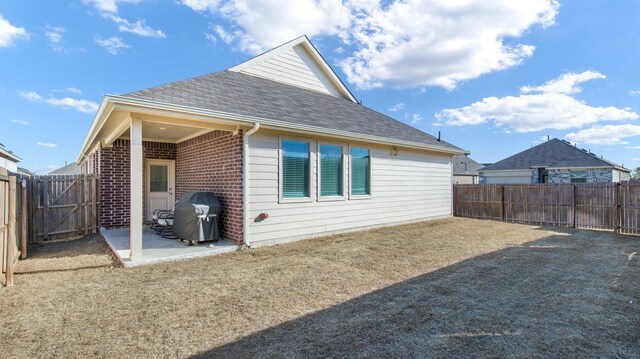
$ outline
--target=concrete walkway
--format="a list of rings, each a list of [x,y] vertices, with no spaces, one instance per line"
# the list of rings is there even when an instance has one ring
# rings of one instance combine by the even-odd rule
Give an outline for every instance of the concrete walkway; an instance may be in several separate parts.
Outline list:
[[[204,242],[200,244],[191,246],[187,246],[175,239],[167,239],[155,234],[155,232],[149,228],[143,228],[142,258],[135,260],[130,260],[130,245],[129,228],[109,229],[102,228],[100,232],[117,257],[125,267],[130,267],[163,262],[220,254],[236,251],[238,247],[235,243],[222,239],[217,242]]]

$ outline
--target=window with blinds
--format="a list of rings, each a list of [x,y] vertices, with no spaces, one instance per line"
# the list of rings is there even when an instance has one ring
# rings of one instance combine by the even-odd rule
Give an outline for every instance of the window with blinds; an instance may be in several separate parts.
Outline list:
[[[320,144],[320,196],[324,197],[333,196],[343,196],[343,150],[342,146],[338,145]]]
[[[282,184],[283,198],[299,198],[310,197],[310,146],[309,142],[296,141],[292,140],[282,140]]]
[[[370,195],[370,156],[369,149],[353,147],[351,150],[351,195]]]

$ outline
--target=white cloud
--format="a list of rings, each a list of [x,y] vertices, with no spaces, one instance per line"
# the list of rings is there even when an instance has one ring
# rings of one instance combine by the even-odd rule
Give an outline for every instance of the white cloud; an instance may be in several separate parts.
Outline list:
[[[453,109],[445,109],[436,114],[437,120],[445,124],[459,126],[480,124],[492,121],[499,127],[518,132],[532,132],[547,129],[562,129],[577,128],[603,121],[611,121],[634,120],[640,117],[637,113],[628,108],[622,109],[611,106],[605,107],[593,107],[561,91],[567,91],[574,93],[581,91],[576,85],[590,76],[590,79],[603,78],[602,74],[585,72],[589,75],[577,74],[567,74],[538,87],[536,91],[553,91],[533,94],[520,94],[519,96],[489,97],[464,107]],[[567,78],[580,79],[573,81],[562,80]],[[534,87],[530,87],[525,89],[533,91]],[[567,83],[560,85],[563,81]]]
[[[75,87],[70,87],[66,88],[57,90],[53,90],[53,92],[66,92],[81,95],[82,93],[83,92],[79,89]]]
[[[46,100],[46,102],[52,105],[61,107],[66,108],[72,108],[79,112],[88,113],[93,113],[97,111],[100,106],[96,103],[88,100],[82,99],[76,99],[68,97],[63,98],[51,98]]]
[[[346,45],[354,45],[355,51],[338,61],[348,80],[361,88],[372,88],[384,86],[409,87],[438,86],[453,90],[460,82],[476,78],[484,74],[516,66],[533,54],[534,46],[514,41],[534,26],[548,27],[554,23],[559,6],[557,0],[532,0],[524,1],[502,0],[469,1],[413,0],[370,1],[366,0],[296,0],[282,1],[264,0],[181,0],[182,4],[196,11],[211,12],[232,22],[231,27],[221,28],[227,37],[222,39],[240,51],[256,54],[304,34],[311,37],[336,36]]]
[[[626,146],[625,149],[638,150],[640,150],[640,146]]]
[[[217,42],[217,37],[215,35],[205,32],[204,35],[207,40],[213,44],[216,44]]]
[[[162,38],[166,37],[165,33],[160,30],[151,28],[150,26],[146,25],[145,20],[138,19],[133,23],[123,18],[107,13],[102,14],[104,17],[113,21],[120,26],[118,26],[119,31],[124,32],[128,32],[136,34],[141,36],[148,37],[155,37]]]
[[[600,145],[623,145],[629,143],[623,139],[630,137],[640,136],[640,125],[625,124],[623,125],[612,125],[598,126],[576,132],[569,133],[565,137],[571,141],[585,144]]]
[[[414,124],[420,123],[422,120],[423,119],[420,113],[415,113],[411,115],[411,123]]]
[[[629,94],[632,95],[640,95],[640,90],[632,90],[628,91]]]
[[[577,85],[594,79],[605,79],[606,76],[598,72],[590,71],[586,71],[581,73],[567,73],[560,76],[559,78],[551,80],[540,86],[524,86],[520,88],[523,93],[535,93],[539,92],[546,93],[552,93],[575,94],[579,93],[583,90]]]
[[[16,40],[23,39],[28,39],[29,35],[24,27],[18,27],[13,25],[0,14],[0,47],[9,47],[13,45]]]
[[[93,5],[97,10],[104,12],[117,13],[118,9],[118,3],[129,3],[136,4],[140,2],[140,0],[83,0],[84,3]]]
[[[535,145],[540,144],[545,142],[548,141],[548,138],[545,134],[545,136],[541,136],[537,138],[537,139],[532,142]]]
[[[54,27],[47,26],[44,30],[46,36],[49,40],[51,43],[55,44],[59,43],[62,39],[62,33],[65,32],[65,29],[61,27]]]
[[[405,103],[400,102],[389,108],[388,111],[393,112],[399,111],[404,109],[406,105],[405,104]]]
[[[340,0],[299,0],[283,1],[261,0],[226,0],[222,1],[202,0],[181,0],[182,4],[196,11],[207,11],[215,13],[229,20],[235,25],[230,29],[221,28],[217,31],[220,38],[227,43],[232,44],[241,51],[253,54],[259,53],[293,39],[303,34],[310,36],[323,35],[338,35],[345,32],[350,22],[350,11],[347,5]]]
[[[333,50],[333,51],[338,54],[343,54],[346,50],[342,47],[338,47]]]
[[[59,146],[58,145],[53,143],[39,142],[39,141],[35,143],[39,146],[50,148],[54,148]]]
[[[374,88],[389,85],[400,87],[414,87],[437,86],[452,90],[460,82],[476,78],[484,74],[516,66],[533,54],[535,46],[510,42],[535,25],[546,27],[553,24],[559,5],[555,0],[514,1],[510,0],[474,1],[415,0],[395,1],[387,6],[377,2],[353,0],[354,21],[349,33],[359,50],[339,63],[349,81],[361,88]]]
[[[98,38],[95,39],[95,42],[99,45],[105,48],[109,53],[113,55],[117,55],[120,51],[122,49],[126,48],[130,48],[131,46],[123,42],[121,38],[115,37],[111,37],[106,39]]]
[[[18,92],[18,95],[25,99],[29,101],[36,102],[42,100],[42,96],[35,91],[24,91],[22,92]]]
[[[26,120],[15,119],[10,121],[13,123],[23,125],[29,125],[29,122],[25,121]]]

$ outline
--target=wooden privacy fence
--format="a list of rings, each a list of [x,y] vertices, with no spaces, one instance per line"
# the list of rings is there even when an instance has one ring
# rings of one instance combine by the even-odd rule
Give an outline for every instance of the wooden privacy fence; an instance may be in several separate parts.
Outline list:
[[[27,252],[28,216],[27,183],[19,177],[13,176],[9,176],[5,169],[0,168],[0,272],[3,274],[2,281],[6,286],[13,286],[13,269],[18,258],[26,258]]]
[[[31,219],[31,241],[36,242],[80,237],[91,233],[96,233],[97,227],[97,188],[98,181],[96,175],[54,175],[52,176],[35,176],[30,182],[30,189],[32,202]]]
[[[4,168],[0,168],[0,265],[3,283],[7,286],[13,285],[13,267],[18,258],[26,259],[27,255],[27,241],[36,242],[75,238],[91,233],[96,233],[98,213],[97,198],[98,180],[95,175],[67,175],[24,177],[9,174]]]
[[[454,216],[500,220],[508,222],[612,230],[618,233],[633,234],[640,234],[640,182],[625,182],[621,183],[573,184],[478,185],[454,184],[453,205]]]

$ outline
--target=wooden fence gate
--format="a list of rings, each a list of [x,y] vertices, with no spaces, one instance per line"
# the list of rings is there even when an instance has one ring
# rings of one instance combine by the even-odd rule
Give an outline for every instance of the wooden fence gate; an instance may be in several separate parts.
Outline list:
[[[633,234],[640,234],[640,182],[625,182],[622,183],[568,184],[485,185],[454,185],[453,206],[454,216],[500,220],[508,222],[573,227],[579,228],[612,230],[618,233]]]
[[[32,208],[31,209],[31,241],[36,242],[80,237],[90,233],[96,233],[97,227],[97,188],[98,181],[95,175],[54,175],[52,176],[36,176],[31,179],[30,186]]]

